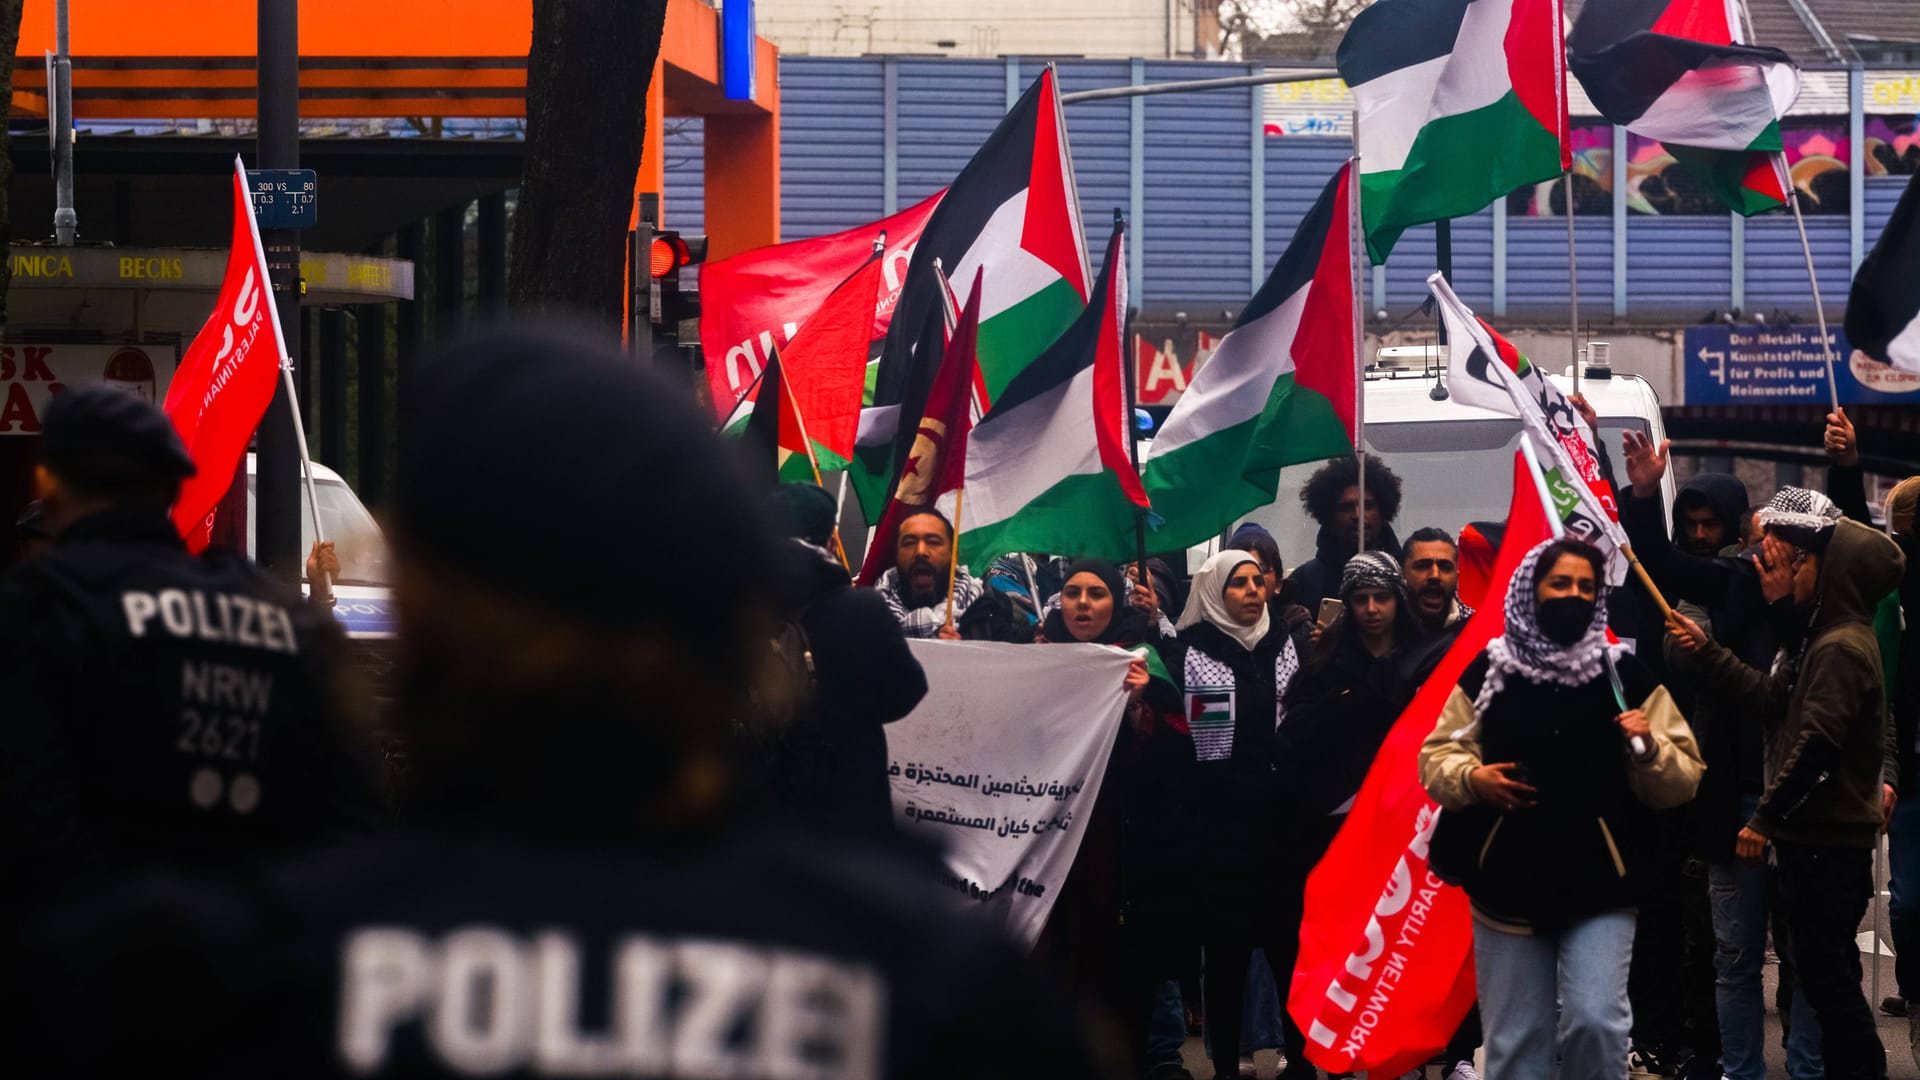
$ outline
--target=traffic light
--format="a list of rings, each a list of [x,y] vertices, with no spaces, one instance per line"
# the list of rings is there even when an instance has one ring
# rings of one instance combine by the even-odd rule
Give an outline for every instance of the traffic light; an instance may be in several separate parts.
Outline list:
[[[682,270],[704,260],[707,248],[706,236],[683,234],[677,231],[663,230],[653,232],[647,253],[648,273],[651,280],[650,295],[650,320],[655,344],[697,344],[697,334],[690,330],[683,342],[681,328],[684,322],[698,319],[700,311],[698,290],[682,286]]]

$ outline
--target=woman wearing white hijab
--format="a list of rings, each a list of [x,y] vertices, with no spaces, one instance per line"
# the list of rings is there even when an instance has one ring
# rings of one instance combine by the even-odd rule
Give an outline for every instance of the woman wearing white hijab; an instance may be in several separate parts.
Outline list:
[[[1212,556],[1194,578],[1186,606],[1176,624],[1179,638],[1162,646],[1168,669],[1184,685],[1184,720],[1193,743],[1191,841],[1182,866],[1194,939],[1206,948],[1205,996],[1208,1003],[1209,1050],[1218,1076],[1238,1075],[1242,996],[1252,950],[1264,949],[1279,987],[1288,987],[1297,946],[1299,912],[1285,910],[1283,805],[1272,759],[1272,736],[1278,721],[1280,690],[1301,666],[1286,629],[1270,620],[1266,582],[1256,555],[1231,549]],[[1312,1074],[1304,1056],[1304,1038],[1289,1020],[1286,1035],[1289,1077]]]
[[[1690,728],[1651,671],[1607,637],[1607,588],[1602,553],[1577,539],[1542,542],[1523,559],[1505,596],[1505,631],[1466,669],[1420,753],[1420,774],[1427,791],[1444,809],[1429,850],[1435,871],[1463,885],[1472,903],[1476,966],[1489,1080],[1523,1080],[1557,1074],[1564,1080],[1626,1080],[1631,1012],[1626,988],[1639,902],[1646,889],[1656,843],[1654,812],[1690,801],[1705,768]]]

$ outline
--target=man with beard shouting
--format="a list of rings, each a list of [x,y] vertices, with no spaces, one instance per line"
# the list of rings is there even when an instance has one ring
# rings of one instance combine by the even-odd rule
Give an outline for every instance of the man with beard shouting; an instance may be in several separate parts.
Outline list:
[[[982,587],[964,566],[953,568],[953,525],[939,510],[929,507],[902,520],[895,541],[896,566],[883,574],[876,587],[909,638],[960,640],[959,618],[982,594]],[[949,574],[952,578],[952,619],[948,613]]]
[[[1459,600],[1460,570],[1458,546],[1450,534],[1440,528],[1427,527],[1417,531],[1409,537],[1401,552],[1402,572],[1412,601],[1412,612],[1423,633],[1432,639],[1456,633],[1475,612]]]

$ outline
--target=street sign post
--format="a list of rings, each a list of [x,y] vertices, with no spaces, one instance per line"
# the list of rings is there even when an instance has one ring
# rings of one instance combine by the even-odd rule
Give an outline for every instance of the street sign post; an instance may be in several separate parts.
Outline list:
[[[258,169],[247,172],[249,195],[261,228],[267,230],[311,228],[318,223],[316,172],[306,169]]]
[[[1705,325],[1686,327],[1683,338],[1686,405],[1828,405],[1826,355],[1817,327],[1796,325],[1778,327]],[[1840,359],[1835,372],[1840,404],[1920,404],[1920,376],[1876,363],[1853,351],[1837,327],[1829,329],[1832,345]]]

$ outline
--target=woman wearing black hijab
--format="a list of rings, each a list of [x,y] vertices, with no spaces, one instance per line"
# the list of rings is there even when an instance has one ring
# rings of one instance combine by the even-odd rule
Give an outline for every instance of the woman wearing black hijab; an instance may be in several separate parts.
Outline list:
[[[1137,952],[1122,936],[1131,879],[1142,873],[1158,876],[1176,873],[1176,866],[1129,842],[1130,823],[1158,818],[1158,811],[1137,801],[1136,794],[1157,790],[1152,776],[1139,785],[1143,771],[1154,771],[1149,758],[1165,758],[1170,752],[1164,744],[1173,734],[1159,718],[1180,712],[1181,698],[1149,644],[1159,635],[1144,613],[1127,602],[1127,577],[1117,566],[1103,560],[1083,559],[1068,566],[1058,607],[1045,618],[1039,640],[1044,644],[1106,644],[1136,653],[1126,679],[1131,698],[1081,845],[1036,949],[1038,954],[1057,966],[1078,986],[1083,997],[1100,1002],[1128,1029],[1137,1054],[1143,1048],[1148,1002],[1145,990],[1135,993],[1136,980],[1145,977],[1136,964]],[[1160,979],[1179,974],[1176,970],[1162,973]]]

